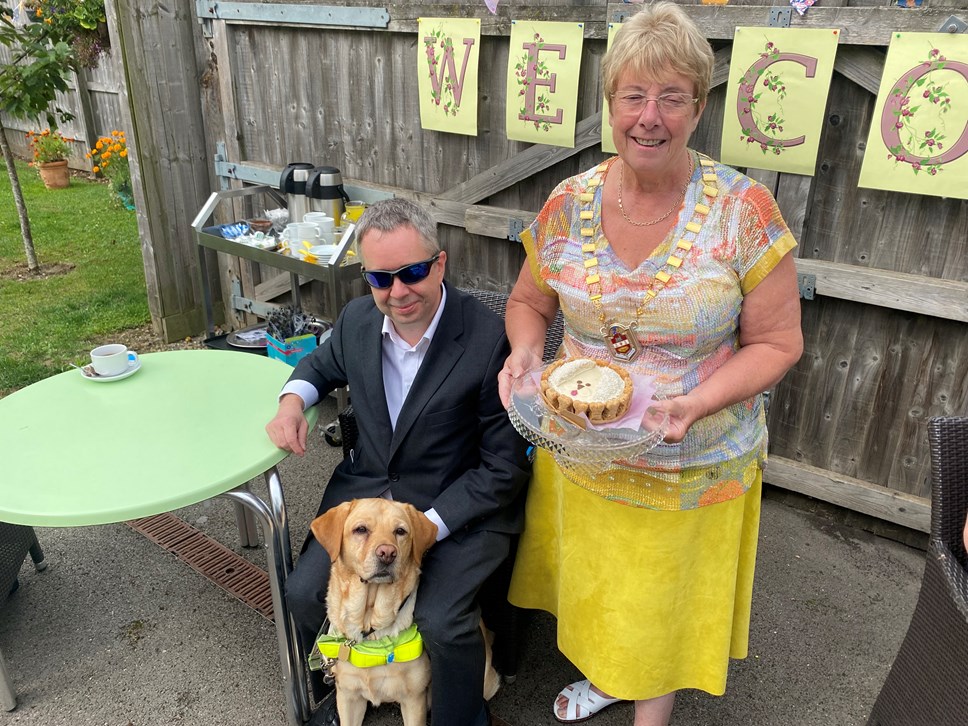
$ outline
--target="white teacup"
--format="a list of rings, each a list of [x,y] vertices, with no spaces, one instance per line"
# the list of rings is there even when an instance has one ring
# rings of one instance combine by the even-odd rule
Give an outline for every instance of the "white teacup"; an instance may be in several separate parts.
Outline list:
[[[320,229],[324,233],[333,231],[335,224],[335,220],[323,212],[310,212],[304,215],[303,222],[316,224]]]
[[[115,376],[126,372],[134,365],[138,364],[138,356],[136,352],[128,350],[124,344],[108,344],[97,347],[91,351],[90,356],[95,373],[101,376]]]
[[[335,220],[322,212],[308,212],[303,218],[305,223],[315,224],[319,230],[320,243],[325,244],[332,243],[335,226]]]
[[[303,243],[313,246],[320,243],[320,236],[319,227],[314,223],[298,222],[294,222],[286,225],[280,237],[284,241],[288,242],[290,247],[295,248],[301,247]]]

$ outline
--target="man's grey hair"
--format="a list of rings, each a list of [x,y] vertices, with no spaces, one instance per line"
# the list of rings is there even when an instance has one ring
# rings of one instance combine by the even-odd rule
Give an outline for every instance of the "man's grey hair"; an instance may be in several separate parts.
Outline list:
[[[363,240],[366,234],[374,229],[384,233],[393,231],[402,226],[412,227],[420,236],[429,257],[437,254],[440,250],[437,234],[437,223],[424,207],[409,200],[401,198],[393,198],[377,202],[369,206],[362,215],[356,227],[355,233],[358,243]]]

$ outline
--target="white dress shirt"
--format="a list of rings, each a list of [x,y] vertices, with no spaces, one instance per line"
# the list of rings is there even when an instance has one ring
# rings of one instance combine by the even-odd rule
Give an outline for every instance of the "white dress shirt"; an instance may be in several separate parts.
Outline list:
[[[417,343],[412,346],[399,335],[390,318],[384,316],[382,332],[382,370],[386,399],[391,425],[394,430],[400,413],[436,331],[446,302],[446,289],[442,284],[440,304],[427,329]],[[288,393],[294,393],[304,401],[304,411],[319,401],[319,392],[308,381],[294,380],[287,383],[280,393],[280,397]],[[424,513],[437,527],[437,541],[442,540],[451,533],[435,510],[431,508]],[[393,498],[389,488],[381,495],[389,500]]]

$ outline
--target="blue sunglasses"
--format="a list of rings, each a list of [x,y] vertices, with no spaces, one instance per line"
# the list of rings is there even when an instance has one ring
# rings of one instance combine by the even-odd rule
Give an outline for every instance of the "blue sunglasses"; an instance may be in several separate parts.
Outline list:
[[[393,278],[397,276],[404,285],[413,285],[425,279],[430,273],[432,266],[440,257],[439,253],[427,260],[410,264],[393,271],[377,270],[362,270],[362,277],[369,286],[378,289],[387,289],[393,286]]]

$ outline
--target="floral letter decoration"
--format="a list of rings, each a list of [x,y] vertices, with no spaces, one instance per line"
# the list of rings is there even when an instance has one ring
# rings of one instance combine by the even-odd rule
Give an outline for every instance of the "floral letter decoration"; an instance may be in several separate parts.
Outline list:
[[[478,72],[480,37],[480,19],[458,19],[420,18],[418,22],[418,80],[421,122],[424,129],[442,131],[473,136],[477,136]]]
[[[512,22],[506,92],[506,123],[508,139],[512,139],[573,148],[575,131],[579,73],[583,40],[583,23],[539,22],[516,20]]]
[[[728,84],[726,109],[723,122],[722,161],[733,165],[810,175],[814,174],[824,113],[840,31],[830,29],[736,28],[730,67],[741,71],[732,73]]]
[[[601,146],[604,153],[614,154],[618,152],[613,140],[608,99],[606,96],[603,100],[602,124],[601,131],[602,137]],[[615,35],[620,27],[620,24],[609,23],[608,29],[606,51],[610,48]]]
[[[968,37],[941,33],[895,33],[889,48],[858,185],[863,187],[968,199]]]

